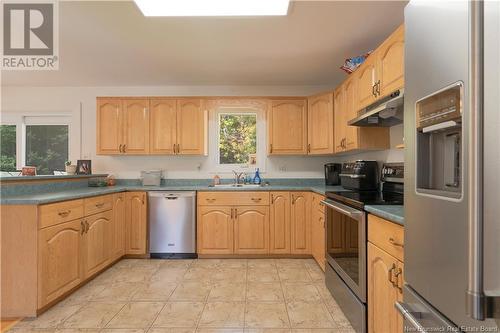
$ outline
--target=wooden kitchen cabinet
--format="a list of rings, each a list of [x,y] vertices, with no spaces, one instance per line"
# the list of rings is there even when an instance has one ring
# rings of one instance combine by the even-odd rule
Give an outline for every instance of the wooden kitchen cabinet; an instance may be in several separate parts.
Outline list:
[[[147,197],[146,192],[126,192],[125,196],[126,200],[126,233],[125,247],[126,245],[125,254],[142,255],[147,253]]]
[[[38,233],[38,307],[41,308],[81,283],[83,279],[81,263],[82,263],[82,233],[83,227],[82,220],[78,219],[42,229]]]
[[[312,194],[312,204],[311,237],[312,238],[311,245],[311,253],[318,264],[324,271],[325,267],[326,254],[325,217],[324,207],[321,201],[324,200],[324,197],[317,194]]]
[[[403,263],[371,243],[368,243],[368,333],[396,333],[403,332],[403,324],[401,316],[394,306],[395,302],[402,300]]]
[[[308,125],[308,141],[307,152],[311,155],[315,155],[334,154],[334,111],[333,92],[314,96],[308,98],[308,111],[307,109],[308,119],[307,123]]]
[[[366,59],[355,72],[350,75],[354,75],[354,79],[356,82],[357,110],[360,110],[373,103],[377,100],[377,96],[375,92],[376,73],[377,67],[377,49],[372,53]]]
[[[290,254],[291,250],[290,227],[290,211],[291,207],[290,202],[290,192],[271,192],[270,217],[270,254]]]
[[[86,227],[83,237],[84,246],[83,255],[83,277],[88,278],[104,268],[108,264],[111,257],[112,235],[112,227],[113,212],[110,210],[105,212],[96,214],[85,218],[83,221],[85,223]]]
[[[124,142],[123,124],[124,118],[122,108],[122,103],[121,99],[115,98],[97,98],[97,116],[96,120],[97,142],[97,154],[107,155],[118,154],[122,154],[121,150]]]
[[[233,239],[234,234],[233,213],[233,208],[224,206],[199,206],[197,212],[197,245],[199,254],[232,254],[234,250]]]
[[[298,99],[293,100],[271,100],[267,115],[268,137],[268,155],[307,155],[307,104],[306,100]]]
[[[188,155],[207,155],[207,133],[208,117],[207,112],[204,108],[204,103],[202,99],[188,98],[177,100],[177,154]]]
[[[234,222],[234,254],[269,254],[269,207],[265,206],[239,206],[234,208],[233,218]]]
[[[113,212],[112,227],[110,247],[111,251],[111,260],[113,261],[119,258],[125,254],[125,240],[126,218],[126,204],[125,193],[117,193],[113,195]]]
[[[123,99],[124,124],[123,128],[124,134],[124,140],[122,150],[123,154],[141,155],[149,153],[149,100],[146,98],[137,98],[133,99]]]
[[[150,99],[150,153],[154,154],[171,155],[176,153],[177,135],[177,99]]]
[[[379,89],[378,98],[382,98],[403,87],[404,87],[404,25],[402,25],[386,39],[379,48],[377,52],[377,58],[378,62],[377,66],[377,81],[380,80],[378,91]]]
[[[291,192],[291,254],[311,254],[311,192]]]
[[[345,145],[345,141],[347,130],[347,124],[348,118],[346,114],[345,101],[345,96],[343,84],[335,89],[333,96],[334,110],[334,116],[335,120],[334,123],[334,153],[340,153],[346,150]]]
[[[357,149],[360,147],[359,142],[359,135],[365,135],[365,133],[361,131],[365,130],[355,126],[349,126],[348,122],[358,116],[358,111],[356,103],[357,99],[356,94],[356,80],[353,78],[347,80],[343,83],[342,88],[344,96],[344,124],[345,128],[343,132],[344,134],[344,149],[348,151],[351,150]],[[383,133],[375,133],[375,137],[379,134],[385,134]],[[379,129],[375,129],[376,132]],[[367,129],[370,131],[371,129]]]

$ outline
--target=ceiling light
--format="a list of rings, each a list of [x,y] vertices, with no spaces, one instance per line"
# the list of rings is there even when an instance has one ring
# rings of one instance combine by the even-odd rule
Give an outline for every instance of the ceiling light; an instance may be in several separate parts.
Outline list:
[[[289,0],[134,0],[136,4],[142,12],[144,16],[282,16],[287,15],[289,3]]]

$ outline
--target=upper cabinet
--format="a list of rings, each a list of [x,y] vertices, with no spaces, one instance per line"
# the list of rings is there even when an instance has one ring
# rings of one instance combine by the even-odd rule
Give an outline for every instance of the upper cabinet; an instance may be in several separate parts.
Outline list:
[[[378,80],[380,80],[378,92],[378,97],[384,97],[401,88],[404,86],[404,25],[402,25],[378,48],[378,73],[377,71]]]
[[[293,100],[274,100],[270,102],[270,106],[268,112],[267,127],[268,125],[268,155],[305,155],[307,152],[307,104],[305,100],[299,99]]]
[[[308,98],[308,143],[307,150],[309,155],[334,154],[334,118],[333,93],[330,92]]]
[[[357,82],[357,87],[356,91],[358,98],[357,109],[360,110],[371,104],[379,99],[388,95],[404,86],[404,27],[402,24],[399,28],[389,36],[365,61],[353,74]]]
[[[97,98],[97,154],[106,155],[118,154],[122,155],[161,154],[167,155],[172,154],[203,155],[207,153],[207,112],[204,108],[203,100],[196,98],[177,99],[167,98]]]

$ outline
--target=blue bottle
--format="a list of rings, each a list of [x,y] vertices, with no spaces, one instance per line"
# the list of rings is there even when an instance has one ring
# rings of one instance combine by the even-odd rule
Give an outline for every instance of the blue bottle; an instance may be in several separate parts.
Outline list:
[[[261,184],[261,179],[259,171],[259,168],[257,168],[255,174],[255,175],[253,179],[253,183],[256,184]]]

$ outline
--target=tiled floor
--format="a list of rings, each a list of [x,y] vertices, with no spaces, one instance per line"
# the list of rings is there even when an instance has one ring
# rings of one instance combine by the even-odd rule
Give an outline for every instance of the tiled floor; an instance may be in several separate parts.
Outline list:
[[[60,333],[128,333],[247,332],[312,332],[324,333],[328,332],[351,333],[352,329],[337,304],[324,286],[324,275],[313,259],[220,259],[180,260],[129,260],[120,261],[62,302],[34,320],[23,320],[8,332],[14,333],[27,332]]]

